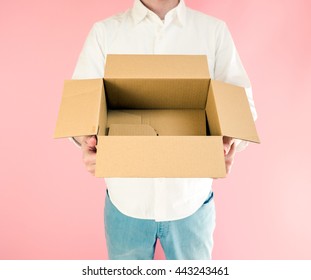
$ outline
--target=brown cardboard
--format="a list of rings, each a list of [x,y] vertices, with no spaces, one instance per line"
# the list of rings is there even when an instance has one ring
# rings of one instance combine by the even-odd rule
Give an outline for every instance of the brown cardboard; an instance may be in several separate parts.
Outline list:
[[[89,80],[69,80],[65,81],[64,86],[62,99],[57,121],[54,138],[88,135],[105,135],[104,126],[107,120],[107,113],[103,82],[102,79],[91,79]]]
[[[110,127],[111,124],[147,124],[154,128],[159,136],[184,136],[188,135],[199,136],[199,135],[204,136],[206,135],[206,115],[204,110],[192,109],[186,109],[184,110],[178,109],[174,110],[108,110],[108,116],[107,127]]]
[[[153,129],[150,125],[142,124],[111,124],[108,131],[108,136],[157,136],[157,133],[154,128]]]
[[[182,56],[178,55],[174,56],[166,55],[108,55],[105,71],[105,86],[107,93],[107,101],[109,109],[204,109],[206,102],[206,95],[209,82],[209,74],[206,56]]]
[[[98,140],[97,150],[96,177],[125,177],[140,177],[173,177],[188,178],[193,177],[197,178],[206,177],[224,177],[226,173],[225,170],[224,156],[222,141],[222,137],[216,136],[182,136],[178,137],[170,136],[165,136],[161,137],[157,136],[100,136]]]
[[[60,110],[55,133],[55,138],[98,134],[96,169],[96,177],[209,177],[217,178],[226,176],[222,140],[222,136],[229,136],[248,141],[259,142],[257,134],[244,89],[236,86],[210,80],[206,56],[142,55],[108,55],[107,60],[104,79],[72,81],[66,81]],[[209,125],[211,135],[207,135],[207,121]]]
[[[211,135],[222,135],[240,139],[257,143],[259,143],[259,139],[250,109],[247,97],[243,88],[233,85],[217,81],[211,81],[206,108],[206,112],[208,117]]]

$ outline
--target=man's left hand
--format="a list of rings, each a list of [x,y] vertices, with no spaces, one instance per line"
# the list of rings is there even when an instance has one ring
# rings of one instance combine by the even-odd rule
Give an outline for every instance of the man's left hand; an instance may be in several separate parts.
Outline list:
[[[236,151],[236,144],[234,139],[233,138],[224,136],[223,138],[223,142],[225,161],[226,169],[226,173],[229,174],[231,170],[233,164]]]

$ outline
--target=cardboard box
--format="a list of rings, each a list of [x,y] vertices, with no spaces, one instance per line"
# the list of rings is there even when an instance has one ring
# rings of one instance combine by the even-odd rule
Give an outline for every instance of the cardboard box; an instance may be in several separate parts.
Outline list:
[[[55,138],[88,135],[97,135],[97,140],[96,177],[140,177],[215,178],[226,177],[222,136],[228,136],[247,141],[260,143],[244,89],[243,88],[217,81],[211,81],[208,69],[207,57],[203,55],[107,55],[104,79],[78,80],[65,81],[63,95],[55,132]]]

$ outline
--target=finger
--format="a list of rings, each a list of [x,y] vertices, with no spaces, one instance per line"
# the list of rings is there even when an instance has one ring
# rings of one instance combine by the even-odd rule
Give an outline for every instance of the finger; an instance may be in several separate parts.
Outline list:
[[[89,148],[93,148],[95,147],[97,143],[97,139],[95,135],[91,136],[88,136],[86,140],[86,142]]]
[[[85,162],[85,167],[86,169],[90,174],[95,175],[96,163],[94,160],[90,159],[85,159],[84,164]]]
[[[234,141],[234,138],[225,136],[223,136],[223,143],[225,144],[232,145]]]
[[[226,172],[228,174],[230,173],[234,162],[234,158],[236,151],[236,143],[234,143],[231,147],[230,151],[229,152],[225,158]]]
[[[84,144],[81,146],[83,153],[83,158],[85,153],[86,155],[87,153],[91,155],[95,156],[97,151],[96,147],[90,147],[86,144]]]
[[[81,145],[83,150],[88,150],[94,152],[96,152],[97,138],[94,134],[93,136],[85,136],[82,145]]]
[[[83,153],[83,161],[86,166],[91,165],[95,165],[96,163],[96,154],[92,151],[88,151],[88,150]]]
[[[93,166],[88,166],[86,167],[87,171],[93,175],[95,175],[95,165],[91,165]]]
[[[227,155],[229,152],[231,147],[234,142],[234,139],[231,137],[224,136],[223,139],[224,155]]]
[[[230,148],[227,155],[228,158],[234,157],[234,156],[236,152],[236,143],[234,142],[230,147]]]
[[[81,141],[85,144],[88,144],[91,140],[93,137],[97,137],[94,135],[90,135],[86,136],[83,136],[83,140]]]

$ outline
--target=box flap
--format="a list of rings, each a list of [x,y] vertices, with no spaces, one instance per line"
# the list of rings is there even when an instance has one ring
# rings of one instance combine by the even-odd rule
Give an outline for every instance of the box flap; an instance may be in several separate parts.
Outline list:
[[[93,79],[89,80],[65,80],[63,93],[59,112],[54,136],[55,138],[88,135],[104,135],[105,131],[105,126],[107,115],[103,81],[102,79]]]
[[[218,135],[227,136],[253,142],[259,143],[259,139],[251,112],[246,94],[244,88],[217,81],[211,81],[209,89],[206,110],[208,118],[210,131],[212,135]]]
[[[108,55],[105,67],[105,86],[107,93],[107,99],[108,107],[112,109],[181,109],[185,108],[190,109],[204,109],[205,107],[210,76],[208,70],[207,57],[203,55]]]
[[[150,125],[142,124],[111,124],[109,128],[109,132],[108,135],[111,136],[157,136],[157,134],[155,130]]]
[[[96,170],[96,176],[108,178],[112,177],[161,178],[218,178],[226,176],[226,172],[224,160],[222,137],[208,136],[166,136],[160,137],[138,136],[102,136],[98,138]]]

